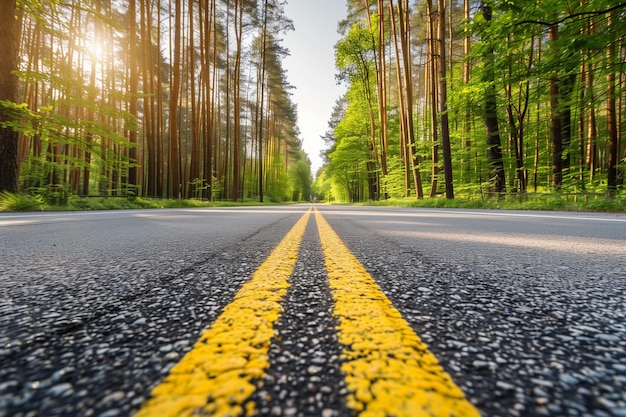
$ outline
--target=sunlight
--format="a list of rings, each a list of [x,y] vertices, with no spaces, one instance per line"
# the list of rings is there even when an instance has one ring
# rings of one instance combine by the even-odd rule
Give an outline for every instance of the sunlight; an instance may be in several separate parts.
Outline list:
[[[107,55],[107,46],[105,41],[101,40],[101,37],[92,32],[78,33],[79,39],[74,40],[78,46],[78,50],[74,55],[74,66],[80,68],[80,72],[82,72],[85,85],[89,85],[98,89],[102,88],[102,81],[105,77],[104,73],[105,69],[108,65],[106,60],[110,59]]]
[[[621,241],[617,240],[569,236],[565,245],[562,236],[552,236],[546,235],[542,236],[530,235],[483,234],[450,232],[442,231],[433,232],[423,231],[381,231],[382,235],[404,236],[414,239],[423,240],[448,241],[458,243],[488,244],[500,247],[504,246],[517,247],[583,255],[598,255],[603,254],[626,255],[626,248]]]
[[[80,42],[82,46],[84,53],[84,59],[91,62],[96,63],[102,63],[103,58],[105,49],[102,41],[96,39],[96,35],[92,33],[86,33]]]

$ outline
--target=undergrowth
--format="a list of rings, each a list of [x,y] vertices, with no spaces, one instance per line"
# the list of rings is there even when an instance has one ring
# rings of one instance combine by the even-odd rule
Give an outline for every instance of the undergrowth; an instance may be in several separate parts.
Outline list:
[[[414,198],[392,199],[359,203],[361,205],[437,208],[495,209],[513,210],[574,211],[605,212],[626,212],[626,196],[618,196],[614,198],[609,198],[602,196],[568,195],[550,194],[521,194],[496,197],[478,198],[472,198],[465,196],[461,196],[454,199],[448,199],[441,197],[418,199]]]
[[[418,200],[414,198],[392,199],[354,203],[356,205],[438,208],[487,209],[564,211],[615,212],[626,212],[626,195],[622,194],[612,198],[595,195],[525,194],[486,197],[462,195],[458,196],[454,199],[447,199],[443,197],[426,198]],[[255,200],[247,200],[243,202],[221,201],[203,201],[195,199],[170,199],[138,197],[134,198],[116,197],[70,197],[65,205],[48,204],[41,196],[32,196],[25,194],[15,194],[4,192],[0,194],[0,212],[37,211],[73,211],[96,210],[137,209],[214,207],[267,205],[276,203],[260,203]]]
[[[16,194],[4,192],[0,194],[0,212],[46,211],[78,211],[101,210],[140,209],[181,208],[209,207],[244,206],[263,205],[257,201],[247,200],[243,202],[217,201],[210,202],[193,199],[173,199],[153,198],[97,197],[70,197],[65,204],[52,204],[47,202],[40,196],[31,196],[27,194]]]
[[[44,200],[39,196],[32,196],[25,194],[15,194],[7,192],[2,192],[0,195],[0,211],[11,211],[15,212],[30,211],[36,211],[43,210],[44,206]]]

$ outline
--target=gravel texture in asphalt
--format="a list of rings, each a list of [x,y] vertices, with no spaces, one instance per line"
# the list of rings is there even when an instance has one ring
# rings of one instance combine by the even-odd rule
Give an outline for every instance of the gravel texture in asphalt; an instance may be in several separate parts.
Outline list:
[[[259,230],[242,228],[228,224],[224,225],[234,236],[228,239],[203,233],[192,233],[188,230],[176,233],[166,229],[164,235],[146,241],[141,236],[124,241],[123,248],[106,241],[84,249],[76,245],[71,223],[64,232],[56,230],[40,238],[46,244],[40,254],[33,254],[31,259],[20,258],[18,253],[6,260],[0,285],[0,417],[63,416],[95,416],[110,417],[131,415],[148,397],[151,390],[194,344],[203,329],[214,321],[224,307],[300,216],[300,212],[278,217]],[[184,233],[190,234],[188,241],[184,240]]]
[[[257,383],[259,388],[253,397],[258,402],[258,416],[280,416],[335,417],[352,415],[343,402],[346,392],[342,374],[340,370],[340,350],[334,329],[337,325],[336,319],[331,316],[332,302],[315,222],[311,219],[301,244],[299,256],[285,300],[283,313],[277,324],[275,338],[270,349],[270,367],[265,378]]]
[[[525,249],[510,245],[498,246],[473,243],[469,230],[461,244],[444,238],[427,240],[405,232],[425,228],[412,226],[369,228],[357,217],[338,212],[324,216],[377,281],[469,398],[485,416],[594,416],[599,417],[626,416],[626,273],[624,252],[596,254],[591,240],[587,255],[570,253],[571,241],[553,242],[553,249]],[[621,223],[616,230],[626,230]]]
[[[323,207],[319,210],[471,401],[486,416],[545,416],[626,417],[626,224],[622,215],[612,224],[609,215],[600,215],[603,223],[573,215],[502,215],[494,213]],[[0,381],[0,417],[73,416],[129,417],[146,401],[151,391],[192,346],[305,211],[306,207],[212,211],[174,211],[108,214],[81,217],[68,214],[59,218],[0,217]],[[341,354],[322,252],[313,218],[306,231],[269,354],[271,364],[253,396],[258,416],[351,416],[344,402],[347,393],[341,370]],[[7,219],[22,225],[2,226]]]

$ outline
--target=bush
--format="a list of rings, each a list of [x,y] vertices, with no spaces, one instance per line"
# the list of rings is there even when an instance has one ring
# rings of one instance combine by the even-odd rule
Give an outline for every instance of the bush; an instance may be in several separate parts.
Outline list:
[[[15,194],[7,192],[2,192],[0,195],[0,211],[12,211],[16,212],[21,211],[34,211],[43,210],[44,200],[39,196],[32,196],[25,194]]]

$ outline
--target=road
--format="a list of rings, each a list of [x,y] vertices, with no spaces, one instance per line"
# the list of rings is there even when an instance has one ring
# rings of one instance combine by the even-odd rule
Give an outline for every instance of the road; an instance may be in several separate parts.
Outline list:
[[[423,415],[544,416],[626,416],[626,214],[607,214],[415,209],[300,205],[274,207],[14,214],[0,214],[0,416],[91,416],[172,415],[338,416],[351,415]]]

